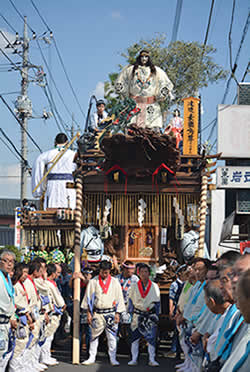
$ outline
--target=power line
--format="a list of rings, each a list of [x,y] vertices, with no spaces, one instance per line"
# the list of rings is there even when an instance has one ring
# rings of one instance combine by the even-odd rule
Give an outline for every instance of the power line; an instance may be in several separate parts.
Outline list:
[[[53,40],[57,54],[59,58],[61,64],[67,80],[73,95],[83,116],[85,119],[85,114],[83,111],[77,96],[70,79],[68,74],[66,70],[65,63],[64,65],[63,59],[60,52],[55,39],[53,35],[52,41]],[[34,8],[37,12],[40,18],[45,25],[47,27],[48,31],[52,33],[51,29],[45,21],[38,9],[36,5],[35,7],[34,1],[31,0],[31,2]]]
[[[80,110],[85,120],[86,117],[84,112],[83,111],[79,101],[73,87],[67,72],[62,58],[58,48],[57,45],[56,41],[53,36],[53,41],[55,45],[56,50],[60,61],[61,63],[66,77],[72,92],[74,96]]]
[[[9,1],[19,16],[23,21],[25,24],[25,19],[24,17],[19,11],[15,5],[12,0],[9,0]],[[33,37],[35,37],[36,33],[29,25],[27,22],[27,25],[30,30],[33,34]]]
[[[42,16],[37,7],[33,1],[34,0],[30,0],[32,4],[39,16],[45,26],[49,32],[52,32],[45,20]]]
[[[54,100],[50,87],[47,80],[47,77],[45,76],[46,87],[48,91],[50,99],[51,104],[52,102],[52,107],[53,107],[57,115],[59,120],[61,123],[61,124],[65,131],[69,130],[68,126],[62,118],[60,114],[59,113]]]
[[[214,124],[212,129],[210,133],[208,138],[206,139],[208,140],[210,139],[212,135],[211,132],[213,133],[213,131],[217,123],[217,115],[216,118],[215,118],[203,129],[201,130],[203,131],[213,124]],[[250,61],[249,61],[244,72],[242,77],[241,82],[244,82],[246,76],[248,72],[250,65]],[[235,103],[237,98],[237,94],[236,94],[232,103],[233,104]]]
[[[12,30],[14,32],[17,34],[17,32],[13,27],[1,13],[0,14],[0,15],[5,22]]]
[[[2,96],[0,94],[0,98],[6,106],[11,113],[22,128],[26,133],[32,142],[37,148],[40,152],[41,154],[42,152],[42,151],[38,144],[36,142],[26,129],[24,128],[22,123],[15,114],[12,110],[11,108]]]
[[[66,110],[71,117],[71,112],[67,106],[63,98],[61,93],[60,92],[54,79],[52,74],[45,57],[41,47],[37,39],[36,41],[39,49],[44,63],[47,69],[51,80],[54,86],[61,101]]]
[[[237,66],[238,59],[242,48],[242,46],[245,40],[245,38],[247,34],[250,22],[250,12],[248,12],[247,20],[246,21],[244,26],[240,43],[236,56],[233,68],[231,72],[231,74],[227,82],[226,87],[223,98],[222,99],[222,104],[224,104],[229,91],[230,83],[232,78],[234,78],[238,86],[238,82],[234,75],[236,70]],[[208,141],[212,136],[212,135],[217,123],[217,118],[212,128],[208,137]],[[243,77],[241,81],[243,82],[247,73],[250,62],[249,62],[247,67],[244,73]],[[232,24],[232,20],[231,19],[230,32],[231,30]],[[233,15],[234,10],[233,8],[232,13]]]
[[[5,53],[1,47],[0,46],[0,50],[1,52],[10,63],[12,65],[13,65],[16,70],[20,71],[23,76],[25,74],[28,78],[32,79],[34,77],[30,76],[29,75],[28,73],[24,73],[21,67],[20,67],[10,59],[6,53]]]
[[[205,36],[204,43],[202,44],[206,45],[208,38],[209,31],[211,22],[212,15],[214,4],[214,0],[212,0],[211,7],[210,6],[210,11],[208,23]]]
[[[49,103],[51,111],[52,111],[53,115],[53,117],[60,132],[62,132],[61,126],[60,125],[54,112],[53,103],[52,105],[51,98],[49,96],[48,92],[46,91],[46,87],[47,86],[43,87],[43,91]]]
[[[233,70],[232,59],[232,40],[231,36],[232,32],[232,28],[234,19],[235,6],[236,0],[233,0],[232,12],[231,17],[230,28],[228,36],[229,47],[229,51],[230,65],[231,71]]]
[[[0,139],[4,144],[16,158],[18,161],[20,160],[15,153],[7,143],[0,137]]]
[[[10,139],[5,133],[1,127],[0,130],[0,131],[6,139],[11,145],[14,149],[16,153],[17,153],[24,163],[24,164],[27,168],[30,174],[31,174],[31,170],[30,172],[31,167],[29,165],[27,160],[23,158],[23,157],[20,152],[19,152],[14,144]]]
[[[177,0],[176,10],[174,22],[172,34],[171,42],[175,42],[177,38],[178,29],[179,29],[180,18],[183,2],[183,0]]]

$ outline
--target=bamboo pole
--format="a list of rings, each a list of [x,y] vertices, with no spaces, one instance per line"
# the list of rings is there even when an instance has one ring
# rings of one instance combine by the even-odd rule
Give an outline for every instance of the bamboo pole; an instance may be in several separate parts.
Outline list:
[[[201,188],[200,208],[200,219],[199,238],[199,244],[197,254],[198,257],[203,257],[204,255],[205,232],[206,224],[206,219],[207,199],[207,194],[208,178],[206,174],[205,173],[202,177]]]
[[[74,266],[74,272],[80,272],[80,244],[81,226],[82,210],[83,188],[83,179],[81,175],[78,175],[76,179],[76,198],[75,221],[75,230],[74,259],[75,257]],[[80,278],[74,279],[73,308],[73,339],[72,362],[74,364],[80,364],[80,339],[79,341],[80,335],[79,331],[80,329]]]

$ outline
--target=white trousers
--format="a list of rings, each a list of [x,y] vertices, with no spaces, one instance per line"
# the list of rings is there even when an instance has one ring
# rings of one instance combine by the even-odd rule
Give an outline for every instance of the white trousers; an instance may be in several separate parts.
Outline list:
[[[141,339],[138,339],[133,342],[132,341],[131,348],[132,360],[133,362],[137,362],[138,357],[139,353],[139,340]],[[149,361],[151,362],[155,362],[155,347],[152,345],[148,343],[148,347]]]
[[[105,330],[107,339],[108,347],[108,352],[110,359],[111,362],[116,360],[117,343],[117,339],[115,335],[111,334],[108,330]],[[95,361],[98,347],[99,339],[99,337],[98,337],[91,341],[90,340],[89,355],[89,359],[93,362]]]

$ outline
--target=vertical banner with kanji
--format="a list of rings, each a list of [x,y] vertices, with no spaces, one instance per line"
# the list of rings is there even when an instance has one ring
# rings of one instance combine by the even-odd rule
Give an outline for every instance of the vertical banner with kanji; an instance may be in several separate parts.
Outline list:
[[[17,207],[15,210],[15,233],[14,244],[16,247],[20,249],[21,241],[21,208]]]
[[[192,97],[188,97],[183,99],[184,103],[184,121],[183,144],[183,155],[197,155],[198,151],[198,137],[199,105],[200,99]]]

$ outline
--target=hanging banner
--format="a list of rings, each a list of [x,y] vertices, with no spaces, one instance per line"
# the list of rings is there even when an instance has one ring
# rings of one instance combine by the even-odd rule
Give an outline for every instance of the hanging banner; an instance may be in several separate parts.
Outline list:
[[[188,97],[183,99],[184,103],[184,121],[183,144],[183,155],[198,155],[198,135],[199,113],[199,105],[200,99],[192,97]]]
[[[20,249],[21,241],[21,208],[19,207],[18,206],[15,210],[15,230],[14,241],[14,245],[19,249]]]

